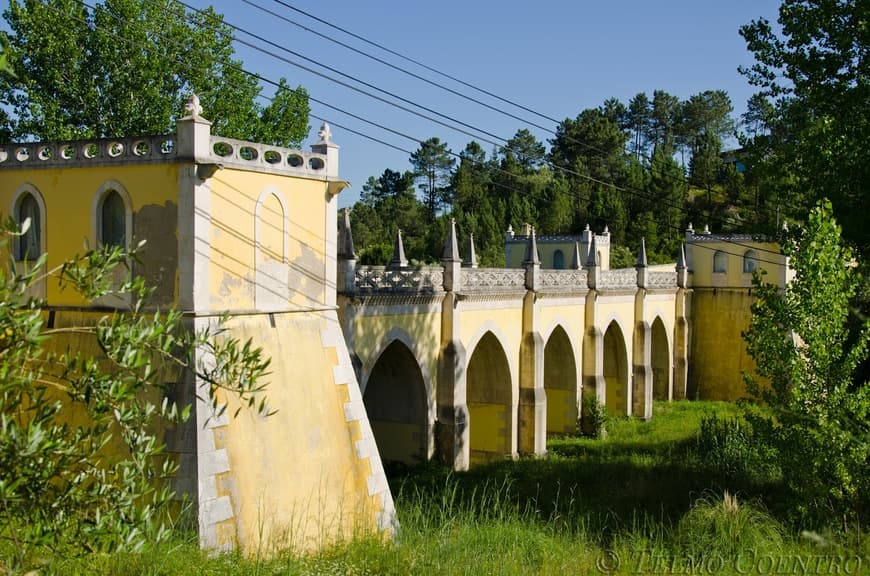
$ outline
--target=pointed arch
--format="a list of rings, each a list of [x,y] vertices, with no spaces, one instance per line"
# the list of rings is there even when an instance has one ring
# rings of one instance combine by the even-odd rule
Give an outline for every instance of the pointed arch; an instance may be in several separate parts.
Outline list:
[[[553,256],[553,264],[552,269],[560,270],[565,268],[564,255],[563,251],[560,249],[555,249]]]
[[[713,273],[727,273],[727,255],[723,250],[718,250],[714,252],[713,259]]]
[[[619,322],[614,319],[608,324],[604,334],[603,345],[603,373],[605,381],[605,403],[609,412],[615,415],[625,416],[630,413],[629,380],[629,372],[627,347],[624,332]]]
[[[756,250],[749,249],[744,253],[743,258],[743,273],[749,274],[753,273],[757,270],[758,264],[758,256]]]
[[[560,325],[556,325],[551,332],[544,349],[544,384],[547,406],[546,428],[547,434],[571,434],[576,432],[578,415],[577,404],[577,367],[578,363],[575,358],[573,345],[565,329]]]
[[[255,208],[255,258],[257,263],[268,260],[286,263],[289,250],[289,216],[285,199],[281,191],[274,186],[270,186],[262,191],[258,198]]]
[[[121,247],[127,250],[131,250],[133,237],[133,202],[126,188],[118,180],[108,180],[99,187],[92,200],[91,221],[91,238],[93,246],[111,245]]]
[[[672,379],[673,369],[669,341],[665,325],[660,316],[656,316],[651,326],[651,354],[650,358],[651,364],[654,401],[669,401],[672,397]]]
[[[502,342],[492,331],[486,330],[476,342],[469,357],[466,378],[466,403],[468,408],[469,430],[470,462],[475,463],[513,455],[516,402],[515,386],[510,364]]]
[[[25,260],[32,261],[37,259],[43,253],[47,251],[46,238],[46,208],[43,196],[35,186],[29,183],[25,183],[18,187],[12,198],[9,212],[20,227],[26,219],[30,217],[30,227],[28,231],[16,239],[14,250],[14,259],[20,261]]]
[[[393,339],[381,352],[367,376],[363,394],[363,399],[382,461],[412,463],[425,460],[429,457],[430,435],[429,400],[423,375],[413,351],[400,339]]]

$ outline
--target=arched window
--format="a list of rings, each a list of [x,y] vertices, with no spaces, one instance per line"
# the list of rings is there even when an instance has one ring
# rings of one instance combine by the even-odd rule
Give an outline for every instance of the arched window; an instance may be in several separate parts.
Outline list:
[[[126,222],[126,211],[124,201],[118,192],[114,190],[110,190],[103,198],[99,210],[100,221],[99,232],[99,239],[100,243],[106,246],[114,246],[125,247],[127,239]]]
[[[725,273],[727,270],[727,256],[724,252],[720,250],[715,252],[713,258],[713,273]]]
[[[553,255],[553,269],[560,269],[558,270],[564,269],[564,256],[563,252],[558,248]]]
[[[743,273],[752,273],[756,271],[758,264],[758,260],[757,253],[753,250],[747,250],[743,257]]]
[[[15,256],[17,260],[36,260],[41,254],[41,217],[39,204],[34,196],[31,193],[27,192],[22,195],[17,205],[15,215],[19,225],[24,223],[29,217],[30,221],[29,229],[17,239],[16,252]]]

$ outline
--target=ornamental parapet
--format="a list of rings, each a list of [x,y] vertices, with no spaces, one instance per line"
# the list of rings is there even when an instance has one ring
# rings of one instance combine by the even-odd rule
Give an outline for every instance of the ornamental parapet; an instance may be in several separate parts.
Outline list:
[[[443,291],[443,271],[442,267],[391,268],[380,266],[360,266],[355,269],[354,276],[354,287],[356,292],[364,294],[379,293],[434,293]]]
[[[211,135],[209,151],[212,162],[230,167],[253,170],[284,173],[315,178],[324,178],[327,166],[327,155],[233,139]]]
[[[605,290],[635,290],[637,287],[637,271],[633,268],[625,268],[627,269],[605,270],[600,271],[600,278],[597,287],[598,291]]]
[[[677,271],[651,271],[648,273],[647,288],[652,289],[675,289],[678,287],[677,282]]]
[[[572,291],[585,292],[587,289],[587,282],[588,272],[585,270],[548,270],[541,270],[540,277],[540,291],[545,292],[574,292]]]
[[[526,270],[521,268],[479,268],[475,269],[469,268],[462,268],[461,293],[520,291],[525,290]]]
[[[70,141],[14,143],[0,146],[0,169],[15,169],[84,167],[99,165],[114,165],[160,163],[175,161],[177,155],[175,135],[162,135],[141,137],[93,139]]]

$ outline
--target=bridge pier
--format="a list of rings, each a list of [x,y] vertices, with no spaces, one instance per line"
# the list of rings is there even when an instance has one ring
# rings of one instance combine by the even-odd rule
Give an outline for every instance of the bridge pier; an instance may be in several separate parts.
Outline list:
[[[638,288],[635,297],[634,316],[634,331],[632,353],[632,362],[633,366],[631,388],[631,414],[647,420],[652,418],[653,387],[651,364],[652,350],[650,325],[646,320],[646,299],[648,274],[647,259],[644,239],[642,239],[636,267]]]
[[[518,415],[518,452],[525,454],[544,455],[546,451],[546,440],[547,404],[544,386],[544,343],[537,328],[535,301],[535,292],[527,292],[524,298],[523,309],[523,335],[520,354],[519,400]]]
[[[682,245],[679,252],[676,266],[678,287],[675,298],[674,352],[673,399],[687,399],[688,374],[689,358],[689,321],[688,314],[691,291],[687,289],[687,269],[685,245]]]

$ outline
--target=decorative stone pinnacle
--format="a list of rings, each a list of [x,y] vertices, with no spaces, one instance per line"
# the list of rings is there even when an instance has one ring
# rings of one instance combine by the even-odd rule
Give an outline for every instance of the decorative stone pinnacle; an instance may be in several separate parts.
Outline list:
[[[605,226],[602,234],[605,235],[609,235],[610,233],[609,228],[606,224]]]
[[[200,117],[203,111],[200,101],[198,97],[195,93],[191,93],[184,107],[185,110],[189,116],[194,117]]]
[[[528,241],[526,247],[526,252],[523,264],[541,265],[537,247],[535,229],[531,227]]]
[[[466,263],[469,267],[474,268],[478,268],[478,263],[474,241],[473,232],[469,236],[469,240],[468,259]]]
[[[401,229],[397,229],[397,234],[394,246],[393,256],[389,264],[392,267],[408,267],[408,262],[404,250]]]
[[[343,209],[343,217],[339,229],[338,257],[348,260],[356,260],[355,249],[352,234],[350,219],[350,208]]]
[[[686,232],[691,233],[689,234],[694,234],[694,231],[693,224],[690,222],[687,227]]]
[[[444,246],[442,253],[442,261],[455,262],[461,262],[456,234],[456,229],[455,218],[451,218],[450,223],[450,227]]]
[[[646,238],[642,237],[636,265],[637,268],[647,268],[647,255],[645,245],[645,239]]]
[[[681,243],[679,251],[678,251],[676,267],[677,271],[686,269],[686,260],[685,243]]]
[[[587,222],[584,229],[584,231],[590,231],[590,226]]]
[[[590,245],[589,253],[587,261],[587,268],[598,267],[600,264],[596,244],[595,235],[592,235],[592,239]]]
[[[331,129],[327,122],[323,122],[318,132],[318,136],[321,143],[331,143]]]
[[[582,268],[580,247],[578,242],[574,242],[574,246],[572,264],[572,269],[578,270]]]
[[[707,235],[711,234],[711,232],[708,224],[705,224],[703,231],[703,234]]]

